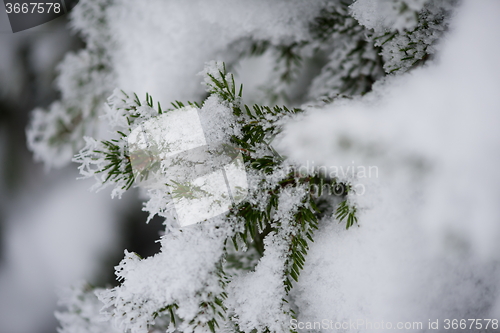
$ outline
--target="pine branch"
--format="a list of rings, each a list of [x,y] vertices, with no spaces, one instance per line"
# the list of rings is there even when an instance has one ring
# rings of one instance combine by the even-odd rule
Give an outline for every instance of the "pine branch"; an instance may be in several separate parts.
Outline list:
[[[228,245],[232,244],[236,252],[244,252],[252,248],[261,256],[267,256],[263,240],[272,235],[285,245],[283,249],[284,266],[282,268],[284,294],[288,295],[305,265],[310,244],[314,239],[314,231],[318,229],[319,218],[324,212],[317,204],[321,198],[334,196],[345,197],[350,188],[349,184],[343,184],[320,173],[302,175],[293,168],[285,169],[286,158],[280,155],[272,146],[272,140],[281,130],[285,120],[301,112],[301,109],[290,109],[285,106],[265,106],[255,105],[251,107],[241,104],[242,86],[237,90],[233,75],[226,72],[224,64],[214,64],[207,74],[207,87],[211,94],[217,96],[223,105],[230,107],[235,118],[233,126],[237,129],[230,137],[230,146],[236,146],[235,153],[242,153],[246,169],[261,177],[260,184],[249,189],[249,198],[256,197],[259,201],[244,200],[230,209],[227,216],[231,222],[231,230],[224,241],[225,254],[223,260],[228,257]],[[155,104],[152,96],[147,93],[145,101],[141,102],[137,95],[123,92],[115,92],[114,97],[110,102],[111,109],[115,111],[115,122],[122,124],[117,133],[118,138],[100,142],[102,148],[91,151],[100,159],[99,169],[94,173],[103,175],[102,182],[122,184],[122,189],[128,189],[133,184],[134,176],[132,171],[131,158],[128,154],[127,138],[135,126],[171,111],[162,109],[159,103]],[[218,331],[222,328],[219,322],[228,320],[227,308],[224,303],[227,295],[224,290],[231,277],[224,272],[222,261],[213,269],[218,278],[222,292],[216,294],[208,292],[200,303],[198,315],[187,321],[176,315],[180,303],[176,302],[164,306],[149,315],[153,319],[164,314],[168,315],[171,323],[185,330],[194,330],[198,327],[206,327],[212,332]],[[357,222],[356,208],[348,205],[346,199],[337,207],[335,215],[338,220],[345,221],[347,229]],[[201,189],[181,182],[172,181],[172,198],[194,198]],[[281,311],[289,316],[295,316],[286,299],[281,301]],[[184,103],[176,101],[172,105],[176,110],[188,106],[198,107],[197,103]],[[238,264],[234,262],[243,256],[232,256],[232,267],[245,267],[244,263]],[[297,201],[290,208],[281,203],[283,199]],[[90,156],[82,151],[78,160],[82,162]],[[339,193],[338,186],[343,189]]]
[[[107,173],[103,183],[110,182],[125,182],[121,189],[128,190],[132,186],[134,179],[130,157],[126,155],[118,144],[118,140],[113,139],[112,141],[101,141],[105,148],[102,150],[94,150],[94,153],[103,155],[108,164],[96,172],[99,173]],[[118,134],[125,136],[122,132]]]

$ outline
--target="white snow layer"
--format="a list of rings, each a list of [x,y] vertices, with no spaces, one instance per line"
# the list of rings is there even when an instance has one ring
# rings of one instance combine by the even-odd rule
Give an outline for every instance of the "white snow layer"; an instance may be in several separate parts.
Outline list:
[[[232,60],[232,56],[227,52],[228,46],[245,37],[266,40],[276,43],[287,41],[300,41],[305,39],[307,31],[307,24],[317,13],[321,7],[322,1],[313,2],[296,0],[290,1],[259,1],[230,0],[173,2],[156,0],[150,1],[145,5],[132,0],[125,0],[109,6],[107,16],[116,48],[112,53],[113,65],[118,77],[116,85],[122,89],[134,91],[141,97],[147,92],[165,104],[175,100],[191,100],[195,94],[202,95],[203,89],[195,75],[202,70],[205,62],[213,59]]]
[[[356,0],[351,6],[354,17],[363,25],[370,29],[374,29],[376,31],[382,31],[385,29],[392,28],[401,31],[413,28],[417,22],[414,12],[418,12],[423,8],[424,4],[429,2],[429,0],[380,0],[376,1],[370,0]],[[407,8],[411,10],[401,10],[404,8]]]
[[[308,256],[298,284],[295,289],[300,321],[342,320],[391,321],[423,321],[426,329],[429,320],[448,318],[500,318],[499,275],[498,266],[500,255],[500,153],[500,63],[497,58],[500,51],[500,1],[464,1],[452,27],[452,33],[444,41],[438,58],[429,65],[398,77],[390,76],[385,82],[377,84],[373,92],[359,99],[339,101],[318,110],[310,109],[303,118],[287,126],[280,143],[281,150],[294,159],[304,164],[314,162],[331,168],[350,165],[377,166],[379,177],[357,179],[366,189],[365,195],[353,196],[360,213],[359,226],[346,231],[335,221],[323,221]]]

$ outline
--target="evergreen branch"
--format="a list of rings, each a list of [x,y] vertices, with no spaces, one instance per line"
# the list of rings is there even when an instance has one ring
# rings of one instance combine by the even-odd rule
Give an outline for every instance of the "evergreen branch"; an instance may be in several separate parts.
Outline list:
[[[130,158],[117,143],[117,140],[112,140],[116,142],[108,141],[101,141],[105,149],[103,150],[95,150],[94,152],[98,154],[102,154],[107,162],[103,168],[95,172],[98,173],[106,173],[106,177],[103,183],[110,182],[118,183],[123,181],[125,184],[120,188],[127,191],[132,186],[134,179]]]
[[[237,151],[242,153],[245,167],[261,176],[261,186],[251,188],[249,195],[260,198],[260,204],[247,199],[232,208],[228,214],[236,217],[232,230],[228,235],[225,244],[233,244],[235,251],[247,251],[252,247],[259,256],[266,256],[263,240],[271,234],[276,235],[286,244],[285,259],[283,270],[283,291],[288,295],[305,265],[310,242],[314,242],[314,231],[318,229],[318,222],[325,210],[316,204],[325,196],[345,196],[350,187],[319,173],[308,175],[301,175],[293,170],[283,173],[285,159],[272,146],[272,140],[281,130],[285,119],[303,111],[299,109],[290,109],[284,106],[241,105],[242,84],[237,91],[233,75],[226,72],[225,65],[222,64],[217,72],[207,73],[210,92],[232,109],[238,131],[230,137],[230,142],[237,147]],[[97,172],[105,175],[103,182],[125,183],[122,189],[130,188],[135,178],[132,171],[131,158],[127,153],[127,139],[134,126],[165,113],[158,102],[156,111],[153,97],[147,93],[145,103],[141,102],[136,94],[128,94],[122,92],[117,94],[119,101],[111,105],[126,120],[125,127],[117,131],[118,138],[100,142],[102,149],[97,149],[92,153],[100,155],[103,162]],[[222,292],[218,293],[208,292],[199,305],[199,312],[188,322],[175,314],[180,305],[177,301],[155,311],[152,315],[153,319],[164,313],[168,313],[171,322],[193,330],[197,327],[206,327],[214,333],[222,328],[218,322],[227,320],[225,300],[227,296],[224,290],[230,277],[224,272],[222,262],[215,268]],[[289,194],[285,191],[305,191],[286,220],[275,213],[285,209],[280,204],[280,198]],[[203,189],[172,180],[172,196],[176,198],[184,197],[193,199]],[[355,207],[350,207],[345,199],[336,209],[336,218],[340,221],[346,220],[346,228],[352,226],[357,220]],[[176,101],[171,104],[176,110],[190,105],[198,108],[198,103],[184,103]],[[282,311],[293,318],[296,315],[282,299]],[[271,174],[275,179],[271,184],[267,179]],[[239,256],[232,256],[233,267]],[[327,185],[331,191],[323,191]],[[245,267],[243,262],[235,266]],[[159,163],[148,159],[149,163]],[[338,186],[343,189],[339,193]]]
[[[335,213],[335,218],[340,221],[339,222],[339,223],[345,220],[346,220],[346,229],[348,229],[356,223],[357,223],[358,219],[356,215],[357,210],[355,206],[350,206],[347,200],[343,200],[338,206]]]
[[[237,103],[239,98],[241,98],[243,88],[241,84],[237,94],[236,91],[236,86],[234,81],[234,77],[232,74],[228,74],[224,63],[223,62],[221,68],[218,69],[217,74],[207,73],[206,74],[210,80],[207,84],[210,93],[220,96],[224,100],[231,103],[235,102]]]

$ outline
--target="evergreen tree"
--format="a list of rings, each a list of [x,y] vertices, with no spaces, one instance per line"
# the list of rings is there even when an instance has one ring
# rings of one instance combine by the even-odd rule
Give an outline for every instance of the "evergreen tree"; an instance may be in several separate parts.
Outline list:
[[[150,19],[146,8],[135,8],[143,20],[150,20],[142,26],[131,27],[145,34],[121,34],[114,29],[122,28],[126,11],[145,4],[107,0],[81,0],[72,15],[73,27],[86,39],[86,48],[75,55],[68,55],[61,65],[58,83],[62,98],[45,110],[35,109],[28,132],[28,143],[37,158],[52,166],[65,165],[73,158],[84,177],[96,177],[96,188],[113,187],[112,196],[119,196],[134,185],[140,187],[145,197],[144,210],[165,219],[160,253],[147,258],[125,251],[125,257],[115,270],[119,285],[108,290],[80,284],[61,299],[67,310],[57,314],[63,333],[86,332],[276,332],[297,331],[289,323],[301,313],[300,294],[293,291],[307,262],[308,252],[316,237],[319,224],[335,221],[344,225],[347,233],[362,223],[359,212],[366,208],[358,203],[356,197],[361,189],[356,175],[323,172],[317,167],[304,169],[299,162],[286,156],[274,145],[284,128],[303,116],[303,111],[356,101],[386,81],[422,66],[432,60],[458,5],[454,0],[406,0],[354,1],[344,0],[255,2],[255,13],[246,21],[238,21],[246,8],[244,2],[237,1],[229,5],[218,1],[194,11],[190,20],[177,19],[178,28],[201,34],[195,41],[184,40],[172,45],[162,45],[166,52],[175,52],[181,43],[195,45],[184,49],[200,51],[207,62],[202,74],[206,90],[188,89],[197,78],[186,75],[179,84],[182,96],[169,99],[170,91],[160,96],[130,89],[137,83],[127,81],[130,72],[122,71],[130,59],[141,63],[140,55],[158,50],[153,29],[161,29],[161,19],[169,20],[169,10],[186,10],[185,4],[155,2],[150,5],[158,14]],[[173,201],[196,198],[203,190],[195,185],[162,178],[177,166],[189,173],[194,167],[193,161],[179,160],[174,167],[155,157],[135,154],[131,139],[137,129],[160,121],[163,116],[194,109],[200,115],[208,143],[217,143],[228,157],[241,156],[248,187],[241,199],[231,198],[234,203],[228,212],[210,218],[198,224],[182,227]],[[245,90],[232,73],[243,59],[265,56],[273,60],[273,70],[262,88],[265,93],[259,104],[245,105]],[[203,43],[203,39],[218,40],[213,34],[222,31],[227,32],[214,47]],[[272,15],[282,15],[260,27],[259,14]],[[348,151],[357,143],[344,136],[339,145]],[[148,37],[151,49],[143,51],[140,36]],[[130,39],[131,48],[120,45],[120,38]],[[178,65],[190,74],[193,70],[188,63]],[[100,306],[107,321],[98,321]],[[139,72],[138,81],[143,82],[143,75],[162,76]],[[378,147],[360,147],[375,152]],[[223,154],[215,149],[208,154]],[[206,28],[217,27],[203,35]],[[112,133],[103,136],[103,128]]]

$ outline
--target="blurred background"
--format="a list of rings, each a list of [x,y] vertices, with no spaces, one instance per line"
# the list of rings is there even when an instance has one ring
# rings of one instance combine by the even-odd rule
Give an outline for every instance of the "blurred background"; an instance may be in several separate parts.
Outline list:
[[[58,98],[58,92],[53,88],[58,64],[67,52],[71,52],[83,47],[83,42],[67,27],[67,15],[37,27],[16,33],[12,33],[6,13],[0,5],[0,102],[0,333],[35,333],[56,332],[57,323],[53,314],[57,307],[57,291],[81,280],[102,286],[115,284],[113,268],[121,260],[124,248],[144,256],[152,255],[160,249],[156,242],[162,222],[157,219],[145,225],[147,214],[142,212],[136,193],[126,193],[121,200],[110,198],[109,191],[94,193],[87,190],[93,185],[93,180],[78,180],[77,164],[58,170],[46,170],[42,164],[34,162],[32,155],[26,148],[25,130],[32,110],[36,107],[45,107]]]

